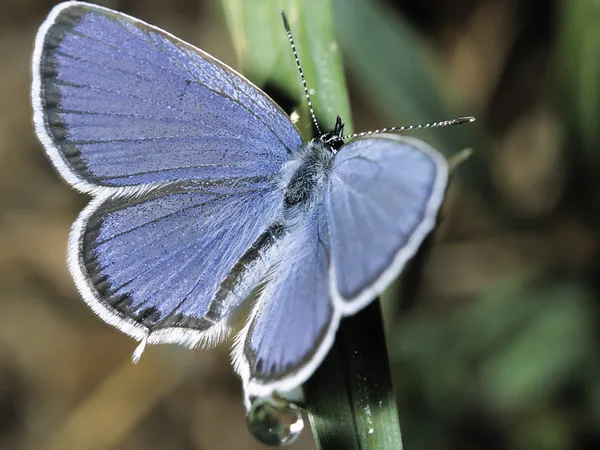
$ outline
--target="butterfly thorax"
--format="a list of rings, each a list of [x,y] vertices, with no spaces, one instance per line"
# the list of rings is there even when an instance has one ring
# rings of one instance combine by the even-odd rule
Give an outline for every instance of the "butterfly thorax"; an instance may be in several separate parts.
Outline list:
[[[301,205],[307,208],[320,198],[323,192],[323,188],[328,178],[335,154],[335,150],[331,146],[319,139],[313,139],[296,152],[284,166],[282,179],[283,183],[284,197],[284,206],[287,208],[293,208]]]

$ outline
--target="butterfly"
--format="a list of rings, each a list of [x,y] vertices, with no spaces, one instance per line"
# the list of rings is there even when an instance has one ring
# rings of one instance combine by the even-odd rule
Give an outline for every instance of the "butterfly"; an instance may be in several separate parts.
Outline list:
[[[262,397],[295,389],[310,377],[330,350],[341,319],[364,308],[395,279],[435,224],[447,183],[447,162],[438,152],[420,140],[386,133],[344,136],[340,117],[333,129],[305,143],[285,112],[246,78],[201,50],[152,25],[104,7],[73,1],[57,4],[39,30],[34,47],[32,96],[35,130],[53,165],[68,184],[93,198],[73,224],[68,243],[68,266],[82,298],[101,319],[142,343],[133,355],[138,359],[146,344],[175,343],[191,348],[219,343],[227,336],[236,313],[253,292],[259,291],[245,324],[234,343],[233,360],[248,397]]]

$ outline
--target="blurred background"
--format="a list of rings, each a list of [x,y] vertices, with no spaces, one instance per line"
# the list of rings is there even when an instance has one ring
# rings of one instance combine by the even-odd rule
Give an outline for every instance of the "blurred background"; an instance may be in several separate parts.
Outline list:
[[[383,300],[391,364],[405,447],[410,450],[481,449],[600,449],[600,254],[598,245],[600,217],[600,3],[592,0],[402,0],[332,0],[333,17],[348,86],[355,131],[449,119],[457,115],[477,116],[475,124],[418,135],[449,155],[470,146],[474,155],[458,169],[451,186],[435,242],[424,249],[418,261]],[[68,228],[89,199],[72,191],[55,174],[33,132],[30,99],[30,62],[35,32],[54,4],[52,0],[4,0],[0,1],[0,327],[0,449],[263,449],[247,432],[240,383],[230,367],[227,344],[212,350],[186,351],[169,345],[150,348],[137,366],[129,363],[135,342],[99,321],[80,299],[67,272],[65,259]],[[253,23],[253,4],[270,2],[231,0],[110,0],[97,2],[160,26],[245,72],[279,99],[278,73],[257,58],[243,59],[243,23]],[[292,449],[315,449],[308,429]],[[272,2],[275,17],[287,0]],[[285,35],[277,18],[278,40],[285,45]],[[257,55],[269,55],[272,49],[266,44]]]

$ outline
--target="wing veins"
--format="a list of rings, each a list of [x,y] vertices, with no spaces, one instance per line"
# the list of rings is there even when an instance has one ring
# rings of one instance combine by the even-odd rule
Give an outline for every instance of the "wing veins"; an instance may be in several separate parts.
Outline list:
[[[115,50],[117,54],[122,54],[137,60],[160,73],[166,73],[172,76],[176,80],[181,80],[180,75],[162,67],[158,66],[134,53],[123,51],[123,47],[118,45],[112,44],[101,40],[71,28],[69,32],[74,35],[87,39],[100,44],[99,49],[103,46],[111,48]],[[101,51],[104,56],[111,57],[115,56]],[[139,38],[127,30],[129,35],[139,40]],[[146,41],[140,40],[146,44],[153,45]],[[118,22],[119,25],[123,25]]]
[[[161,290],[167,284],[173,279],[177,276],[182,273],[182,271],[191,265],[191,263],[196,261],[196,259],[199,255],[196,253],[193,258],[191,258],[183,264],[180,265],[176,271],[172,274],[158,287],[151,293],[147,295],[149,296],[137,307],[136,306],[136,311],[140,309],[144,305],[151,301],[152,296]],[[197,280],[191,289],[176,306],[176,307],[169,312],[161,322],[172,316],[172,313],[182,306],[188,299],[189,295],[198,284]],[[191,247],[191,245],[185,248]],[[180,251],[176,252],[180,254]],[[154,267],[157,265],[155,263]]]
[[[133,95],[123,92],[102,87],[82,84],[57,79],[53,79],[52,83],[59,86],[66,86],[78,88],[83,90],[87,89],[100,92],[105,92],[138,101],[159,107],[163,107],[163,105],[146,98]],[[202,122],[194,118],[189,113],[182,110],[171,107],[170,110],[175,111],[191,118],[190,123],[198,123],[216,130],[222,131],[223,129]],[[178,118],[174,118],[171,120],[179,120],[184,121],[187,119]]]
[[[172,258],[178,254],[188,249],[197,243],[195,242],[191,242],[181,247],[176,249],[172,251],[160,258],[154,263],[151,266],[144,269],[128,280],[118,286],[111,289],[110,295],[114,295],[114,294],[128,285],[153,269],[158,265]],[[150,300],[146,299],[135,308],[138,309]],[[153,294],[157,292],[154,290]]]
[[[156,137],[139,138],[125,139],[108,139],[86,140],[72,140],[68,142],[76,145],[115,143],[145,142],[161,141],[163,140],[182,141],[191,140],[195,141],[199,138],[193,137],[162,136],[158,136]],[[225,139],[230,137],[215,135],[202,135],[217,138],[221,138]],[[232,139],[240,139],[242,138],[232,136]],[[193,166],[196,167],[203,167],[201,166]],[[113,154],[111,157],[115,155]]]
[[[288,152],[295,150],[288,147],[274,130],[269,123],[239,100],[234,98],[222,90],[213,88],[198,79],[196,74],[192,73],[179,61],[173,59],[172,55],[166,52],[162,41],[160,46],[155,45],[130,32],[122,22],[118,21],[116,22],[123,28],[134,38],[146,44],[151,45],[156,48],[185,73],[190,75],[200,85],[208,90],[233,102],[248,112],[266,126]],[[208,64],[214,63],[205,59],[203,55],[194,49],[190,48],[180,47],[181,42],[173,42],[167,35],[166,39],[183,53],[193,51],[194,55],[200,58]],[[227,83],[234,92],[243,94],[246,100],[256,106],[257,102],[244,92],[237,89],[229,80],[226,72],[226,76],[222,76],[218,79]],[[190,62],[201,72],[208,78],[206,71],[192,58],[188,58],[188,62]],[[143,30],[145,36],[149,36],[148,30]],[[214,64],[218,69],[222,69],[218,64]],[[265,95],[260,92],[257,93],[260,95]],[[161,34],[151,30],[159,35]]]
[[[71,60],[91,65],[106,71],[106,67],[105,67],[94,61],[86,59],[82,57],[73,55],[65,52],[61,50],[55,49],[54,53]],[[144,81],[151,83],[155,82],[155,80],[149,79],[142,76],[138,73],[128,71],[124,70],[119,67],[112,67],[111,70],[116,70],[116,71],[127,75],[131,75]],[[90,72],[89,70],[85,70],[85,72],[95,75],[100,75],[96,72]]]
[[[133,172],[122,175],[110,176],[106,176],[102,177],[102,180],[108,180],[125,179],[134,176],[152,174],[161,173],[165,173],[178,170],[216,167],[221,168],[246,168],[251,166],[237,165],[225,165],[211,164],[209,165],[201,165],[187,166],[172,168],[164,169],[146,170],[142,172]],[[145,184],[149,184],[147,183],[143,183],[139,185]],[[165,182],[160,184],[167,184]]]
[[[98,245],[106,243],[116,238],[137,230],[177,214],[207,205],[218,200],[221,200],[228,197],[236,197],[241,193],[262,192],[263,189],[259,190],[252,190],[241,192],[234,194],[215,194],[215,197],[204,202],[191,205],[185,207],[180,209],[156,218],[137,226],[127,230],[114,235],[109,238],[99,241],[98,240]]]

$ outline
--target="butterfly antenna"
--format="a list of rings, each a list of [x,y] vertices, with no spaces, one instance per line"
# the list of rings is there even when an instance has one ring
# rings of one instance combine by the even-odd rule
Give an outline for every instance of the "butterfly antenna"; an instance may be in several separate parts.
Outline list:
[[[299,59],[293,38],[289,24],[286,16],[284,10],[281,13],[283,20],[284,25],[287,35],[289,41],[292,49],[295,60],[301,79],[303,86],[305,97],[308,103],[309,111],[318,134],[321,135],[322,133],[318,124],[310,97],[305,78],[303,71],[301,67]]]
[[[458,125],[466,123],[470,123],[476,120],[474,117],[466,116],[464,117],[460,117],[450,120],[418,125],[386,128],[370,131],[362,132],[344,136],[342,138],[343,140],[350,139],[388,132],[407,131],[419,129],[435,128]]]

